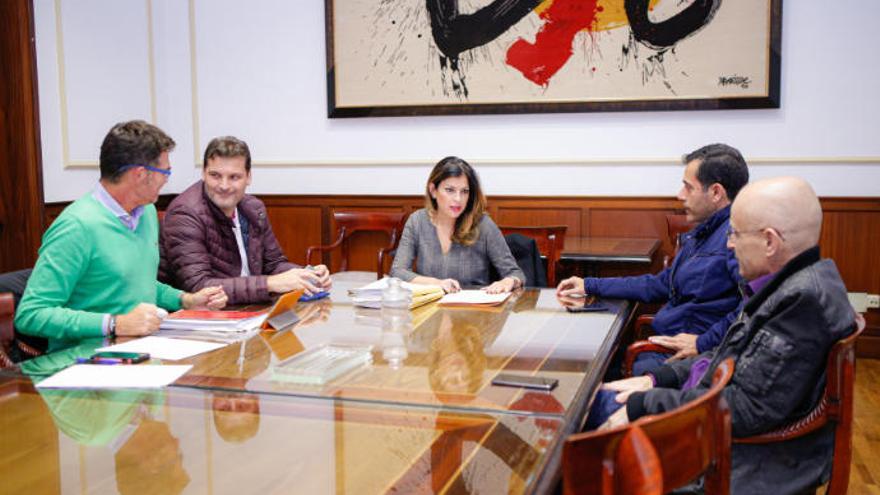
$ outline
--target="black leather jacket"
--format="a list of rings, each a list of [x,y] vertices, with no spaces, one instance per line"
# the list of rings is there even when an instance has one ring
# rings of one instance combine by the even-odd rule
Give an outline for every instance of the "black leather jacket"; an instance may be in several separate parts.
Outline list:
[[[814,247],[794,258],[765,286],[747,301],[741,313],[731,326],[719,347],[694,358],[671,363],[656,370],[657,388],[632,395],[626,405],[631,421],[645,414],[654,414],[670,410],[705,393],[710,386],[712,374],[720,362],[730,356],[736,361],[735,373],[722,394],[731,408],[733,437],[744,437],[768,431],[806,415],[819,400],[824,389],[827,354],[834,343],[852,332],[855,326],[855,314],[847,299],[846,289],[832,260],[820,260],[819,247]],[[828,480],[833,451],[833,429],[827,427],[811,434],[791,441],[762,445],[737,444],[733,446],[731,488],[734,493],[795,493]],[[678,390],[687,380],[691,364],[700,357],[711,357],[711,365],[696,388],[686,391]]]

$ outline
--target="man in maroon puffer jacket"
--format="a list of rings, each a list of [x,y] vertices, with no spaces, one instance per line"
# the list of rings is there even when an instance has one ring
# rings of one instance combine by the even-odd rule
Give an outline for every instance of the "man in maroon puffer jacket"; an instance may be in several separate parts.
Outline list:
[[[258,199],[244,193],[251,180],[251,156],[247,143],[234,137],[226,136],[213,139],[205,151],[203,165],[203,179],[194,184],[173,200],[166,211],[160,234],[161,259],[159,273],[160,280],[191,292],[203,287],[222,285],[229,298],[229,304],[268,302],[270,294],[302,289],[307,295],[330,289],[329,270],[323,265],[308,269],[289,262],[280,248],[267,217],[265,205]]]

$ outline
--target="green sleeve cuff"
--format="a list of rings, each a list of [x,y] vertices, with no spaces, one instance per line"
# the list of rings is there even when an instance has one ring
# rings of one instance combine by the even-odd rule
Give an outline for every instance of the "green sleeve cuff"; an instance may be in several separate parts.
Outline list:
[[[80,323],[78,326],[81,330],[81,338],[96,337],[103,337],[103,327],[104,313],[89,313],[83,312],[80,316]]]
[[[176,311],[182,308],[181,298],[183,291],[171,287],[161,282],[157,282],[157,300],[158,306],[170,311]]]

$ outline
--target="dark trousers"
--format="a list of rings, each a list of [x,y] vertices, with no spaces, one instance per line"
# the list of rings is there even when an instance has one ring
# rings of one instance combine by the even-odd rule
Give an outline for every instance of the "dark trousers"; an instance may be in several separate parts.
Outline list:
[[[609,390],[599,390],[592,404],[585,426],[585,431],[594,430],[600,426],[615,412],[626,405],[616,402],[615,398],[618,392]]]

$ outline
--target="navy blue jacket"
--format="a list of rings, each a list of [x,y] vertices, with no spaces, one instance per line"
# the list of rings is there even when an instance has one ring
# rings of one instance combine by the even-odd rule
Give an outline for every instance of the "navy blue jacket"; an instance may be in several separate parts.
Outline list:
[[[701,353],[717,346],[736,317],[742,300],[739,286],[741,279],[733,251],[726,248],[730,210],[729,206],[716,212],[702,223],[682,237],[681,247],[671,266],[657,274],[632,277],[585,278],[585,289],[587,293],[608,297],[631,299],[649,303],[662,302],[666,303],[656,314],[653,325],[654,332],[663,335],[675,335],[681,333],[698,334],[697,350]]]

